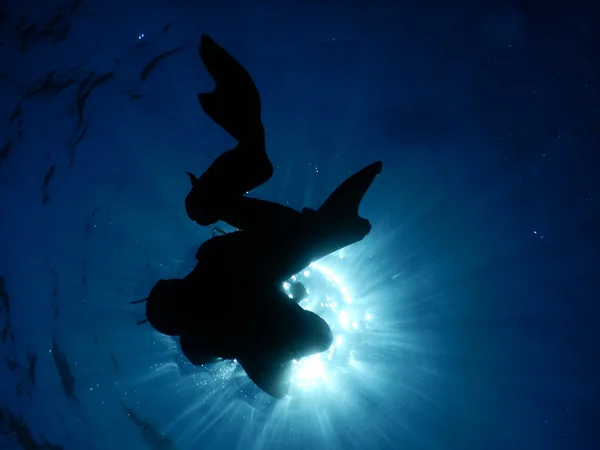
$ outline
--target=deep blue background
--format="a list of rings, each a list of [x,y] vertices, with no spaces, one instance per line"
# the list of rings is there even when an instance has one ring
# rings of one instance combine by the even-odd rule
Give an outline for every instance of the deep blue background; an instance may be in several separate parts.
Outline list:
[[[7,417],[22,417],[34,439],[73,449],[172,448],[146,440],[120,401],[182,449],[533,449],[600,449],[598,418],[600,368],[597,318],[600,281],[600,57],[594,32],[598,15],[590,4],[539,2],[454,2],[330,1],[195,2],[175,0],[85,1],[69,19],[71,33],[61,43],[42,36],[23,51],[19,37],[28,24],[47,24],[62,3],[53,1],[4,2],[0,7],[6,13],[0,34],[0,147],[12,138],[12,150],[0,164],[0,275],[5,281],[11,309],[0,301],[0,325],[10,324],[16,341],[5,340],[0,370],[1,448],[43,448],[16,444]],[[239,379],[198,386],[172,367],[172,353],[158,335],[134,324],[141,312],[127,302],[143,297],[156,278],[180,276],[191,253],[210,233],[187,220],[182,204],[189,185],[184,170],[199,172],[234,142],[204,116],[194,95],[213,86],[196,53],[201,33],[209,34],[247,67],[261,91],[268,149],[276,168],[275,177],[255,194],[296,207],[317,206],[346,175],[379,158],[385,169],[365,199],[361,212],[374,223],[371,235],[349,252],[343,269],[353,292],[377,313],[379,330],[367,336],[372,352],[360,375],[351,376],[333,394],[274,404],[256,393],[252,403]],[[89,128],[69,168],[68,144],[77,125],[75,84],[57,95],[32,96],[22,102],[22,124],[8,120],[20,98],[54,69],[59,74],[74,68],[80,82],[87,72],[115,72],[115,78],[91,93],[84,118]],[[75,380],[74,398],[65,398],[52,350],[63,350]],[[161,61],[143,84],[139,78],[144,65],[158,53],[182,45],[184,50]],[[56,168],[47,190],[51,200],[42,205],[43,179],[52,163]],[[27,355],[37,355],[35,383],[27,376]]]

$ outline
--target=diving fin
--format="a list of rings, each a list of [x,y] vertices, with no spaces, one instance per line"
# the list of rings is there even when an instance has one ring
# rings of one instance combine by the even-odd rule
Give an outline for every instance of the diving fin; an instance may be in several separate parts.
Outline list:
[[[198,99],[205,113],[239,142],[253,138],[265,139],[261,119],[261,102],[259,92],[251,77],[244,67],[210,37],[202,35],[199,53],[201,58],[215,82],[215,90],[209,93],[198,94]]]
[[[359,242],[371,232],[371,224],[368,220],[359,216],[358,212],[361,201],[376,177],[382,171],[382,163],[378,161],[367,166],[351,176],[338,186],[317,211],[313,213],[302,210],[311,220],[311,243],[304,246],[310,250],[307,256],[309,261],[315,261],[347,246]]]
[[[382,161],[376,161],[357,172],[348,178],[341,184],[334,191],[327,199],[318,210],[317,213],[326,215],[332,217],[336,216],[342,220],[350,218],[358,218],[358,211],[361,201],[373,182],[376,176],[382,172]]]
[[[193,187],[197,184],[198,180],[198,177],[191,173],[186,171],[185,173],[187,174],[190,180],[192,187]]]

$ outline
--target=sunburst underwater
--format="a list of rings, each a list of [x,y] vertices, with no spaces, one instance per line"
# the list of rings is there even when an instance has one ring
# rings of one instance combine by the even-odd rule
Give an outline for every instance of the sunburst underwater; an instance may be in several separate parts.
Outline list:
[[[420,288],[414,277],[394,275],[399,265],[391,261],[377,261],[371,256],[384,253],[387,240],[382,238],[343,249],[315,262],[283,284],[282,289],[292,295],[294,283],[302,283],[309,295],[299,303],[302,307],[318,314],[329,324],[334,336],[333,344],[327,351],[293,362],[288,396],[281,400],[275,400],[254,385],[237,362],[229,360],[199,367],[192,366],[183,355],[176,339],[153,332],[154,349],[159,360],[136,384],[138,393],[154,391],[151,386],[159,385],[169,392],[170,401],[177,402],[183,408],[170,424],[169,429],[185,428],[179,439],[198,439],[207,433],[217,433],[216,439],[223,439],[216,424],[223,420],[228,422],[239,420],[253,424],[240,437],[240,443],[277,442],[283,432],[306,430],[309,434],[317,431],[335,436],[342,427],[352,433],[353,424],[360,423],[362,427],[378,426],[367,412],[374,408],[392,418],[399,407],[411,408],[420,401],[431,399],[435,394],[436,361],[430,336],[419,332],[413,325],[419,320],[414,313],[414,302],[407,299],[419,295]],[[188,423],[193,416],[193,426]]]
[[[329,324],[334,336],[334,342],[327,351],[292,361],[290,397],[311,395],[324,389],[332,389],[335,385],[337,376],[344,371],[351,370],[351,363],[354,356],[359,350],[371,323],[374,319],[369,310],[353,301],[353,297],[340,275],[325,262],[312,262],[307,269],[293,276],[290,280],[283,283],[282,288],[293,301],[291,286],[298,282],[306,287],[307,297],[300,302],[300,306],[321,316]],[[239,364],[235,361],[223,361],[206,366],[201,369],[195,369],[190,363],[185,364],[187,372],[196,372],[205,373],[207,369],[217,379],[238,369]],[[176,339],[164,336],[165,339],[171,342],[170,348],[174,359],[180,359],[179,364],[185,359],[178,346]],[[343,254],[337,253],[337,258],[343,260]]]

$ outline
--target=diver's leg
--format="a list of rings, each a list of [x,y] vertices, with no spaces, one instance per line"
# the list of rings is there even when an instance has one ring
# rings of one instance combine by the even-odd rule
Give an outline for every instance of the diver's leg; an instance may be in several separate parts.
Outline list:
[[[191,219],[203,226],[208,226],[220,220],[230,222],[226,218],[222,217],[223,209],[231,209],[230,203],[267,181],[273,175],[273,167],[264,150],[264,145],[256,142],[242,142],[235,148],[220,155],[206,171],[198,178],[192,177],[192,188],[185,200],[186,212]]]
[[[261,119],[261,103],[259,93],[250,75],[233,57],[207,36],[202,36],[200,48],[200,55],[215,82],[215,91],[197,95],[204,112],[237,140],[239,145],[219,156],[200,178],[188,173],[192,182],[192,189],[186,198],[186,210],[190,218],[201,225],[209,225],[221,219],[218,209],[232,198],[239,197],[268,181],[273,173],[273,167],[267,156],[265,147],[264,130]]]
[[[290,243],[284,246],[291,256],[297,255],[300,260],[307,252],[312,252],[309,262],[317,259],[346,246],[361,240],[369,233],[371,226],[368,220],[360,217],[358,211],[361,201],[376,177],[382,171],[382,163],[378,161],[365,167],[351,176],[340,184],[317,211],[304,207],[301,213],[289,207],[267,201],[246,197],[238,197],[231,203],[231,207],[224,212],[223,219],[234,227],[245,230],[266,230]],[[284,244],[276,238],[271,241],[275,246]],[[300,246],[295,248],[294,243]]]
[[[285,222],[287,226],[271,232],[265,236],[263,247],[258,254],[261,260],[263,271],[267,268],[272,279],[284,280],[321,258],[363,239],[371,230],[370,222],[358,215],[358,208],[363,197],[381,169],[381,162],[376,162],[362,169],[343,182],[329,197],[316,212],[305,207],[297,219]]]
[[[241,196],[233,199],[222,209],[220,218],[231,226],[238,229],[246,231],[256,231],[262,234],[267,233],[295,229],[300,226],[306,218],[303,214],[292,208],[276,203],[250,197]]]

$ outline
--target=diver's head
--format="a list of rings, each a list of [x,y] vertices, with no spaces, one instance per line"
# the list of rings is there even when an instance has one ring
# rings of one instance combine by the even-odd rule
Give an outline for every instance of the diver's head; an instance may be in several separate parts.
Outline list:
[[[168,280],[160,279],[152,289],[146,303],[146,315],[149,322],[158,332],[171,336],[177,336],[182,333],[185,323],[185,315],[182,310],[181,306],[184,301],[182,287],[183,280],[177,279],[172,279]]]

